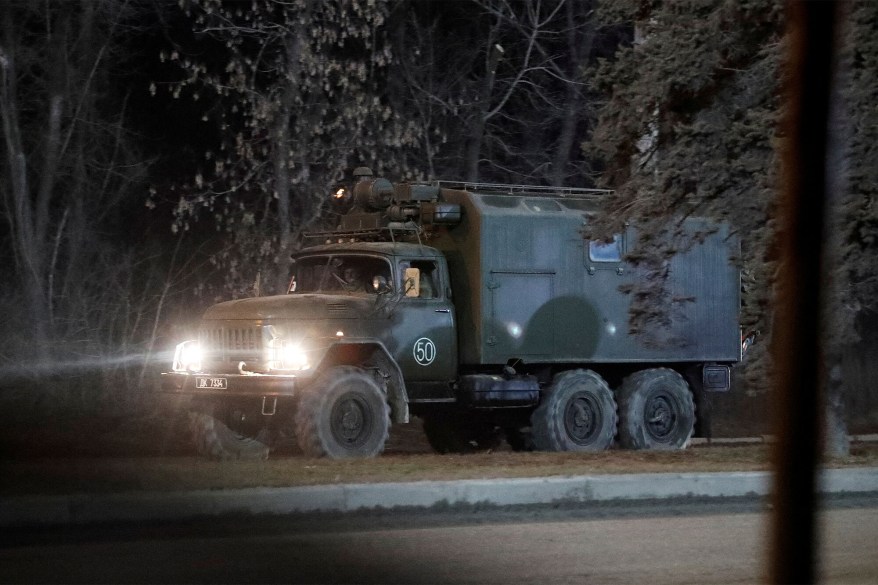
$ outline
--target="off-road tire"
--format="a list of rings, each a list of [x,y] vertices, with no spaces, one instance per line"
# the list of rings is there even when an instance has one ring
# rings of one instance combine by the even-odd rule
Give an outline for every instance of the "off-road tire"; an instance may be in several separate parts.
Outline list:
[[[255,438],[243,435],[231,429],[222,421],[214,417],[212,409],[189,411],[189,425],[195,449],[199,455],[219,460],[267,460],[270,448],[263,434]]]
[[[295,417],[295,426],[298,445],[305,455],[311,457],[326,457],[336,459],[373,457],[382,453],[389,435],[390,421],[390,410],[385,393],[371,375],[359,368],[351,366],[337,366],[328,370],[306,389],[300,399]]]
[[[502,440],[501,431],[488,421],[481,420],[477,417],[468,416],[464,413],[444,413],[425,416],[423,427],[428,443],[438,453],[443,454],[454,453],[463,454],[487,451],[498,448]]]
[[[676,450],[687,448],[693,433],[695,422],[695,407],[692,393],[685,379],[676,371],[666,368],[654,368],[640,371],[626,377],[617,392],[619,404],[619,442],[622,447],[629,449]]]
[[[566,371],[556,375],[549,390],[531,416],[533,442],[536,449],[544,451],[595,451],[606,450],[612,445],[616,431],[617,418],[616,405],[612,392],[604,379],[592,370],[579,369]]]

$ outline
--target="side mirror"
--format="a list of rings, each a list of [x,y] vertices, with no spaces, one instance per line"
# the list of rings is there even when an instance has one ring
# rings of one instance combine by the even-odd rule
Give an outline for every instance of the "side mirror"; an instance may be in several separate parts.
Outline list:
[[[404,296],[409,297],[418,297],[420,294],[420,270],[417,268],[406,268],[404,273],[403,284]]]

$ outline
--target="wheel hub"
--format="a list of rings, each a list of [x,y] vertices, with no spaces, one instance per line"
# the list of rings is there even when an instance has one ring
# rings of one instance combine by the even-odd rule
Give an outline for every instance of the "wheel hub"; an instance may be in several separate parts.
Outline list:
[[[355,436],[359,431],[363,424],[362,415],[358,408],[354,404],[348,403],[345,408],[341,423],[345,436]]]
[[[368,437],[371,426],[367,404],[358,396],[349,393],[337,401],[332,410],[331,417],[331,430],[336,439],[342,444],[349,447],[356,447],[364,443]]]
[[[645,417],[646,427],[649,431],[651,435],[657,439],[666,439],[672,432],[676,423],[676,418],[673,408],[666,395],[660,394],[649,399],[646,406],[645,413]]]
[[[597,431],[601,414],[599,405],[587,395],[579,395],[571,399],[567,406],[564,419],[565,429],[569,437],[578,444],[585,445],[591,441]]]

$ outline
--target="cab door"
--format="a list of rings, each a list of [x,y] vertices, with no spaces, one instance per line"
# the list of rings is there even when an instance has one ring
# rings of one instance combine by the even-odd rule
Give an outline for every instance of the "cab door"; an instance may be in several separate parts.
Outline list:
[[[457,368],[457,344],[455,311],[450,299],[446,265],[442,259],[404,258],[398,262],[396,287],[401,298],[394,314],[395,356],[407,382],[439,382],[446,384],[456,378]]]

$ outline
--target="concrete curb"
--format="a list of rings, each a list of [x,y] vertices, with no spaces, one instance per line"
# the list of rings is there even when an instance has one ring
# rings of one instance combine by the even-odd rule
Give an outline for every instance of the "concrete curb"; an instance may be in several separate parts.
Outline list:
[[[0,527],[68,525],[186,519],[195,517],[234,514],[285,514],[315,512],[348,512],[371,509],[420,508],[448,505],[484,505],[499,506],[687,498],[763,497],[770,493],[771,475],[767,472],[723,472],[719,473],[663,473],[590,476],[364,484],[178,492],[134,492],[110,494],[11,497],[0,502]],[[820,492],[830,494],[878,492],[878,468],[828,469],[820,476]]]
[[[728,445],[733,446],[737,445],[760,444],[770,444],[776,442],[776,438],[772,435],[764,435],[756,437],[715,438],[711,439],[703,438],[692,438],[689,445]],[[848,439],[851,443],[866,442],[878,442],[878,434],[861,434],[859,435],[849,435]]]

